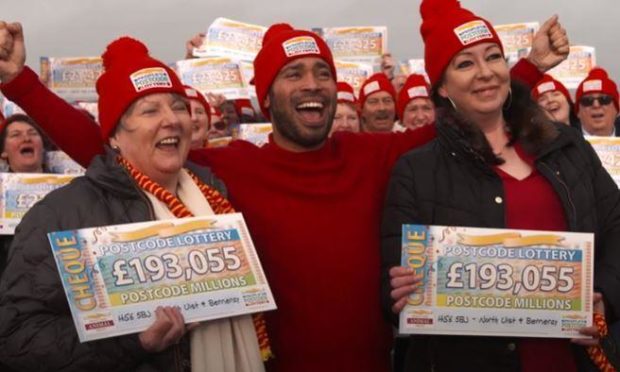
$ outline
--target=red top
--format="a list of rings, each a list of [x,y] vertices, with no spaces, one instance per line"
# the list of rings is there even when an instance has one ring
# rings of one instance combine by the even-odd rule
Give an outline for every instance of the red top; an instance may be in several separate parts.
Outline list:
[[[506,228],[519,229],[558,231],[566,231],[567,227],[565,215],[560,198],[547,180],[535,167],[534,162],[535,158],[523,150],[517,142],[515,149],[520,158],[529,164],[533,169],[530,175],[520,181],[495,166],[496,172],[502,180],[504,193]],[[524,338],[520,340],[518,348],[521,362],[521,370],[531,372],[544,372],[553,371],[570,372],[577,371],[569,340],[562,339]]]

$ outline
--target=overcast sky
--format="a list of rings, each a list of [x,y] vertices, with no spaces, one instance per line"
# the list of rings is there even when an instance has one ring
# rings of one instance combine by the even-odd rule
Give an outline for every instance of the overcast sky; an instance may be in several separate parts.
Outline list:
[[[221,17],[268,26],[276,22],[288,22],[299,28],[330,26],[389,26],[389,48],[398,59],[421,58],[423,54],[419,31],[420,21],[418,0],[217,0],[0,0],[0,16],[8,21],[20,20],[24,25],[28,52],[28,63],[38,71],[38,57],[43,55],[56,57],[100,55],[109,41],[123,34],[131,35],[144,41],[156,57],[169,62],[183,58],[185,41],[197,32],[204,31],[215,18]],[[460,4],[496,24],[533,21],[542,22],[554,13],[559,14],[561,21],[568,31],[572,44],[596,46],[598,64],[607,69],[616,81],[620,81],[620,0],[462,0]]]

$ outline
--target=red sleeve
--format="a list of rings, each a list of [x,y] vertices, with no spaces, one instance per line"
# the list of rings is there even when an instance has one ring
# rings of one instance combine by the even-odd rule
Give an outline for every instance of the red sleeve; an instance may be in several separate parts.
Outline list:
[[[18,76],[8,83],[0,85],[3,94],[10,100],[14,102],[36,121],[49,138],[61,149],[82,166],[88,167],[93,157],[104,152],[103,143],[98,125],[88,117],[49,90],[40,82],[38,77],[27,65]]]
[[[365,132],[359,133],[338,132],[333,134],[334,137],[348,137],[352,139],[351,143],[357,150],[371,155],[382,172],[389,172],[400,156],[409,151],[422,146],[436,138],[436,131],[435,124],[431,124],[412,130],[407,130],[403,132],[379,133],[369,133]]]
[[[531,89],[542,79],[543,75],[538,69],[538,68],[524,58],[521,58],[512,68],[510,72],[511,74],[511,79],[519,81],[527,86]]]
[[[401,133],[392,133],[392,144],[390,144],[387,159],[388,165],[390,169],[400,156],[411,150],[424,145],[436,138],[436,127],[434,123],[432,124],[423,126],[413,130],[407,130]]]

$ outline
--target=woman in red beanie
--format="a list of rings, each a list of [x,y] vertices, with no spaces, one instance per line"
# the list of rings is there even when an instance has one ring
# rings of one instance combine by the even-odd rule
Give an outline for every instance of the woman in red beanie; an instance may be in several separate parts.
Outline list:
[[[402,224],[420,224],[562,231],[595,232],[596,236],[595,291],[603,294],[605,307],[599,296],[595,301],[595,312],[605,312],[614,318],[620,315],[620,226],[620,192],[592,149],[578,132],[562,124],[554,125],[531,99],[529,90],[511,80],[500,39],[490,23],[465,9],[456,0],[426,0],[421,3],[422,22],[421,31],[425,44],[425,60],[437,109],[437,139],[428,145],[404,155],[394,167],[388,190],[382,225],[382,254],[384,310],[395,315],[403,309],[410,294],[417,292],[419,280],[409,269],[400,266]],[[580,364],[589,362],[583,349],[565,339],[534,339],[506,337],[430,336],[412,336],[406,358],[407,371],[576,371]],[[541,31],[549,31],[553,40],[567,38],[554,16],[541,27]],[[599,353],[597,327],[587,327],[580,331],[594,338],[578,341]]]
[[[0,286],[0,360],[11,368],[30,371],[182,371],[191,367],[195,371],[231,371],[256,372],[264,370],[256,327],[265,328],[250,315],[223,319],[186,326],[180,308],[162,305],[156,309],[152,325],[141,333],[84,343],[79,341],[47,238],[47,232],[138,222],[234,212],[232,206],[218,190],[224,191],[223,184],[204,167],[191,171],[184,168],[190,147],[193,132],[186,89],[169,67],[150,56],[146,47],[135,39],[124,37],[111,43],[103,55],[104,72],[97,82],[99,113],[102,138],[106,139],[106,153],[95,158],[86,171],[86,176],[77,178],[69,185],[50,194],[31,209],[17,228],[9,261]],[[185,337],[191,328],[191,337]]]
[[[430,96],[430,88],[424,77],[419,74],[412,74],[407,77],[402,89],[398,92],[397,109],[397,113],[400,120],[400,125],[405,128],[413,129],[434,123],[435,119],[435,108]]]
[[[360,124],[358,100],[355,95],[353,87],[349,84],[345,82],[337,82],[337,105],[332,127],[330,131],[330,136],[335,132],[343,131],[354,132],[360,132]]]
[[[551,75],[545,74],[543,78],[538,82],[531,92],[533,100],[541,106],[551,120],[569,125],[579,129],[579,120],[574,112],[574,105],[568,90],[562,83],[554,79]]]
[[[207,140],[212,118],[211,115],[211,107],[204,96],[197,90],[189,86],[185,86],[185,91],[186,95],[189,100],[192,124],[191,149],[197,149],[206,147]]]

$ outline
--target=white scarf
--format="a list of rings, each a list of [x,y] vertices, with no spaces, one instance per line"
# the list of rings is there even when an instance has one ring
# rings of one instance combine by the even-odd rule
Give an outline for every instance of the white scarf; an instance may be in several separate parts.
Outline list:
[[[251,315],[242,316],[202,322],[200,326],[192,331],[190,335],[191,343],[191,360],[192,372],[264,372],[264,366],[261,356],[255,329]],[[180,173],[177,196],[194,216],[214,215],[213,210],[200,190],[186,171],[182,169]],[[168,208],[167,205],[145,190],[147,196],[153,207],[156,219],[160,220],[176,218]]]

